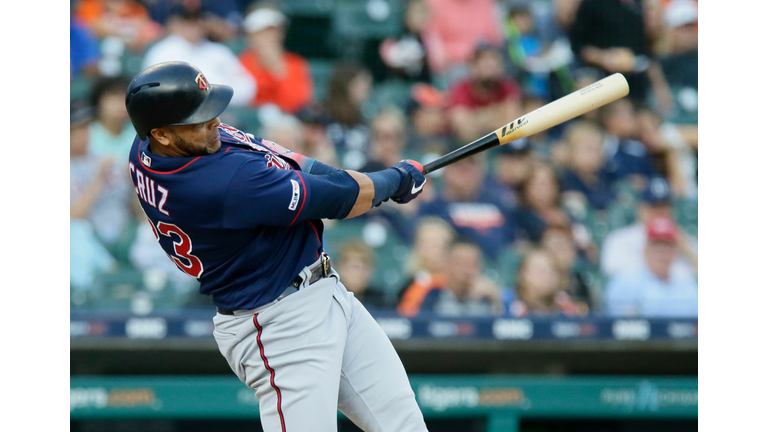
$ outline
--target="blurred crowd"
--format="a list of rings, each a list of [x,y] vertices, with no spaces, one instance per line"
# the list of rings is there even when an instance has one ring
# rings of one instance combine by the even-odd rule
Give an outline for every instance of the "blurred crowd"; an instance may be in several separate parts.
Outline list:
[[[135,134],[124,106],[125,90],[133,75],[158,61],[183,60],[197,65],[213,83],[229,84],[236,92],[221,121],[331,165],[365,172],[384,169],[407,157],[424,163],[479,138],[523,114],[618,71],[625,75],[631,88],[629,96],[557,127],[457,162],[432,174],[421,197],[405,206],[387,203],[361,217],[341,222],[327,221],[324,242],[344,283],[368,308],[410,316],[421,314],[492,316],[591,316],[697,317],[697,152],[698,2],[692,0],[354,0],[255,2],[240,0],[71,0],[70,41],[71,99],[70,122],[70,279],[72,308],[127,309],[137,313],[212,305],[209,298],[197,294],[197,282],[179,271],[158,246],[132,190],[127,168],[128,152]]]

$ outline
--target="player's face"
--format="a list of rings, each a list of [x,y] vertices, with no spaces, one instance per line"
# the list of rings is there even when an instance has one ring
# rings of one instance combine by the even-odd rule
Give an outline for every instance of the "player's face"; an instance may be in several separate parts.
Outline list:
[[[221,145],[220,137],[218,127],[221,123],[218,117],[206,123],[191,125],[182,125],[174,126],[169,130],[170,134],[171,144],[187,156],[202,156],[215,153],[220,149]]]

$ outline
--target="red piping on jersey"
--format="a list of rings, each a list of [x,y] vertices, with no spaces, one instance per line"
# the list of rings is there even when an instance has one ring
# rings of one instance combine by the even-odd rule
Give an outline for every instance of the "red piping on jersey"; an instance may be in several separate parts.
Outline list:
[[[296,173],[299,177],[301,181],[302,185],[304,189],[304,193],[302,198],[302,202],[299,208],[299,210],[293,220],[289,225],[290,227],[296,221],[302,210],[305,202],[306,196],[306,187],[303,178],[300,173],[299,171],[295,171]]]
[[[320,237],[317,230],[314,225],[314,224],[309,221],[306,222],[312,227],[312,228],[315,234],[319,244],[322,248],[322,243],[320,239]],[[316,258],[320,259],[319,258],[319,248],[317,252],[316,250]]]
[[[282,399],[281,396],[281,392],[279,388],[275,383],[275,372],[269,365],[266,356],[265,356],[263,344],[261,340],[262,328],[259,324],[257,318],[258,314],[254,314],[253,321],[258,331],[257,336],[257,342],[260,350],[260,354],[266,368],[270,373],[270,380],[271,386],[275,389],[277,396],[277,409],[281,424],[281,431],[285,432],[286,428],[281,406]]]
[[[137,151],[138,159],[142,167],[146,170],[153,173],[162,175],[171,174],[178,172],[182,170],[197,160],[203,156],[199,156],[189,162],[183,166],[175,170],[166,172],[162,172],[150,169],[144,165],[141,156],[141,145],[137,146]]]

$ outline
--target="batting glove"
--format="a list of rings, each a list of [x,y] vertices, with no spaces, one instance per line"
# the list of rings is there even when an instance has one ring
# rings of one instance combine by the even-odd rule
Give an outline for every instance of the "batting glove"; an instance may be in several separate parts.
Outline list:
[[[394,168],[401,172],[402,176],[400,187],[391,197],[394,202],[401,204],[407,203],[416,198],[421,193],[426,182],[426,178],[422,172],[423,166],[418,162],[411,160],[403,160],[394,165]]]

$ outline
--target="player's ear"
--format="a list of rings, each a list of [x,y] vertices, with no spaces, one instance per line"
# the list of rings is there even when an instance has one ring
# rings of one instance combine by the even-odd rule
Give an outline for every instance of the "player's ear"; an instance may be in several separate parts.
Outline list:
[[[171,139],[169,131],[165,128],[155,128],[150,131],[150,135],[159,143],[166,146],[171,144]]]

